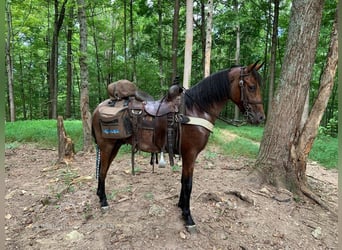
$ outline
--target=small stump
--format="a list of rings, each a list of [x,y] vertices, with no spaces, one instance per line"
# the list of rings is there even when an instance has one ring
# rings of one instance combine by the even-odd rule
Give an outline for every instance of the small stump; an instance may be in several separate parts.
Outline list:
[[[67,163],[73,160],[75,154],[74,145],[74,144],[70,137],[68,137],[64,127],[63,117],[62,116],[58,116],[57,121],[58,142],[58,163]]]

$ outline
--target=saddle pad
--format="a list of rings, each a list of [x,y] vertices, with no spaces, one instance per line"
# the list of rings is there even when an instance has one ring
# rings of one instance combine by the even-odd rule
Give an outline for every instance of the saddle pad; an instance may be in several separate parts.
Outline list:
[[[188,120],[185,122],[182,123],[192,125],[197,125],[201,126],[205,128],[211,132],[213,132],[214,125],[210,122],[207,120],[202,118],[196,117],[187,116]]]

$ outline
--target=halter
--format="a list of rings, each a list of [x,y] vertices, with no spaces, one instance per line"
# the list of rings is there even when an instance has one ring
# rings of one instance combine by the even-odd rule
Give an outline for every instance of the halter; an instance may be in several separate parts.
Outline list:
[[[249,111],[251,111],[251,107],[250,104],[262,104],[262,102],[250,101],[247,99],[246,90],[244,79],[244,77],[249,75],[252,73],[245,74],[244,71],[245,67],[241,67],[240,70],[240,78],[239,85],[241,89],[240,94],[241,92],[241,98],[240,98],[243,104],[243,106],[245,110],[244,116],[247,117],[251,116],[253,114]]]

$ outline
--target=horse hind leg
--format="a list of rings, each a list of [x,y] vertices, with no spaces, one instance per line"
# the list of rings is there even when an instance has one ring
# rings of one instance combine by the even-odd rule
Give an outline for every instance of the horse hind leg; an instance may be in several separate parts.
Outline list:
[[[108,170],[111,163],[117,154],[118,150],[119,150],[120,146],[119,147],[115,147],[111,150],[104,150],[98,149],[99,151],[98,155],[100,159],[98,160],[97,158],[98,164],[98,183],[97,194],[100,200],[100,204],[102,209],[106,209],[109,207],[105,191],[105,181]]]

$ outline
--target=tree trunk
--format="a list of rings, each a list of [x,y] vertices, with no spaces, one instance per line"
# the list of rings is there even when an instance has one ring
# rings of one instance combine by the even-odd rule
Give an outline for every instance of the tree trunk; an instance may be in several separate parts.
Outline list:
[[[239,65],[240,63],[240,25],[239,20],[237,20],[236,35],[236,49],[235,58],[234,60],[236,65]],[[239,120],[239,117],[240,111],[238,107],[238,106],[235,105],[234,112],[234,120],[237,121]],[[237,0],[235,2],[235,10],[237,14],[238,17],[239,15],[239,1]]]
[[[79,58],[80,68],[80,81],[81,79],[80,88],[80,105],[82,121],[83,129],[83,152],[92,152],[93,150],[91,130],[91,114],[89,110],[89,104],[88,83],[88,79],[87,56],[87,26],[85,6],[85,0],[78,0],[78,16],[80,27],[80,54]]]
[[[12,17],[11,12],[10,5],[8,1],[6,1],[6,12],[7,24],[8,32],[7,30],[6,49],[6,64],[8,80],[8,95],[10,111],[10,122],[14,122],[16,118],[15,109],[14,97],[13,86],[13,64],[11,52],[12,36]]]
[[[172,42],[172,75],[171,82],[175,79],[178,74],[177,65],[178,44],[178,40],[179,22],[179,11],[180,7],[179,0],[175,0],[174,3],[174,10],[173,23]]]
[[[188,89],[190,84],[189,83],[191,79],[191,75],[192,57],[192,53],[193,33],[193,1],[191,0],[186,0],[186,32],[185,47],[184,64],[183,83],[183,87],[187,89]]]
[[[127,47],[127,1],[125,0],[123,0],[124,4],[124,21],[123,19],[124,25],[123,24],[124,32],[124,60],[125,70],[125,74],[124,78],[127,79],[128,77],[128,68],[127,63],[128,65]]]
[[[265,128],[264,133],[256,163],[257,168],[266,182],[278,186],[287,188],[295,192],[301,193],[301,188],[305,182],[305,169],[301,168],[296,164],[297,160],[296,151],[299,141],[301,118],[305,101],[309,88],[318,40],[324,0],[294,0],[292,4],[290,21],[286,51],[280,79],[280,83],[275,96],[272,102],[272,111],[269,116]]]
[[[130,41],[130,49],[131,53],[130,55],[132,62],[132,73],[131,78],[133,82],[137,82],[136,71],[136,59],[135,50],[134,33],[133,16],[133,0],[130,0],[130,36],[131,34]]]
[[[103,82],[103,74],[101,68],[101,64],[99,56],[99,51],[97,37],[97,30],[95,24],[94,17],[96,16],[95,11],[95,6],[93,6],[91,7],[92,15],[92,26],[93,32],[92,32],[95,50],[96,66],[97,78],[97,82],[98,100],[99,104],[102,100],[101,90],[101,86]]]
[[[48,66],[48,73],[49,95],[49,118],[56,119],[57,117],[57,99],[58,93],[57,78],[58,52],[58,47],[59,33],[61,29],[64,19],[67,0],[64,0],[61,7],[60,12],[59,11],[59,5],[58,0],[55,0],[54,4],[55,8],[54,22],[53,35],[51,44],[51,48],[49,61]]]
[[[165,79],[163,69],[163,56],[162,37],[162,1],[160,0],[158,0],[158,39],[157,44],[158,42],[159,63],[159,74],[160,84],[161,94],[163,93],[164,79]]]
[[[270,77],[269,81],[268,102],[268,108],[267,112],[269,113],[267,115],[268,117],[272,109],[272,102],[274,91],[274,87],[276,68],[276,52],[277,48],[278,32],[278,27],[279,7],[279,0],[274,0],[274,13],[272,35],[271,55],[270,64]]]
[[[206,77],[210,75],[210,64],[211,56],[212,36],[212,29],[213,9],[213,0],[208,0],[207,7],[206,22],[207,26],[206,31],[206,37],[205,56],[205,64],[204,62],[205,68],[204,73],[204,77]]]
[[[333,26],[328,54],[326,63],[324,71],[320,81],[320,86],[319,90],[318,95],[314,103],[309,116],[305,123],[302,131],[299,137],[298,143],[294,149],[293,155],[294,163],[299,170],[300,173],[305,173],[307,160],[308,156],[318,132],[318,128],[321,120],[326,109],[334,84],[334,80],[336,72],[338,60],[338,50],[337,27],[337,10],[336,13],[336,17]]]
[[[72,56],[73,58],[72,51],[72,45],[73,27],[74,11],[74,7],[70,6],[69,12],[67,32],[67,83],[66,104],[65,113],[65,117],[67,118],[71,118],[71,106],[72,86],[73,73],[72,68]]]

